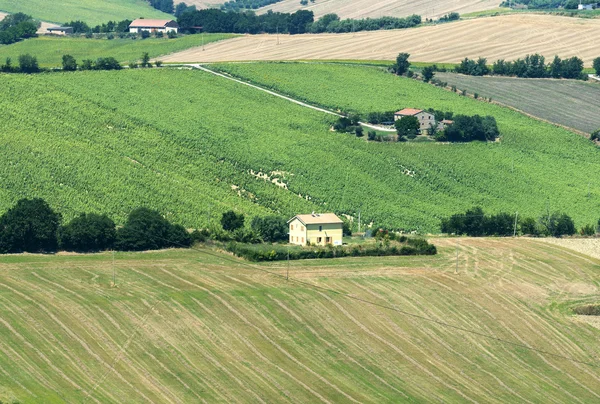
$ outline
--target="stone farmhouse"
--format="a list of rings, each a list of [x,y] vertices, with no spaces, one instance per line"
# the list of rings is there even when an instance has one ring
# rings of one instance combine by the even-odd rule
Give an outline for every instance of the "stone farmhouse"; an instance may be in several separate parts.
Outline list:
[[[160,32],[167,33],[171,31],[178,33],[179,26],[176,21],[172,20],[141,19],[135,19],[129,26],[129,31],[132,33],[140,33],[144,31],[152,33]]]
[[[288,221],[289,231],[289,240],[290,244],[301,245],[318,245],[322,246],[329,245],[341,246],[343,243],[343,221],[333,213],[318,214],[314,213],[295,216]]]
[[[406,117],[412,116],[417,118],[420,124],[419,132],[420,134],[429,135],[432,127],[435,127],[438,131],[443,130],[449,125],[454,122],[450,120],[445,120],[438,122],[436,120],[434,114],[424,110],[418,109],[408,108],[399,111],[394,114],[394,122]]]

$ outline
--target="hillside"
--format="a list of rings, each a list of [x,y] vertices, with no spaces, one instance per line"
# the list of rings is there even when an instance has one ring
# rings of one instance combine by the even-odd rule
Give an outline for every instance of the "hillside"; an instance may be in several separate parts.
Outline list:
[[[572,80],[536,79],[524,79],[505,77],[480,77],[468,76],[450,73],[436,73],[436,77],[450,85],[455,85],[460,89],[466,89],[470,94],[477,93],[483,97],[491,97],[495,100],[546,120],[573,128],[588,133],[592,132],[600,128],[600,85],[594,83]],[[562,102],[555,102],[558,98]]]
[[[278,3],[260,9],[259,12],[265,12],[271,10],[278,12],[294,12],[301,9],[313,11],[316,17],[331,13],[336,13],[342,18],[373,18],[385,16],[403,17],[414,14],[420,15],[424,18],[436,18],[451,12],[465,13],[495,9],[499,4],[497,0],[436,0],[418,1],[414,0],[408,1],[386,0],[318,0],[310,2],[306,6],[302,6],[298,0],[284,0]]]
[[[20,55],[28,53],[37,57],[40,67],[62,67],[62,55],[69,54],[74,57],[80,62],[85,59],[90,59],[94,60],[100,57],[114,57],[121,62],[128,62],[137,60],[141,58],[142,53],[146,52],[153,58],[198,46],[204,41],[204,45],[236,36],[231,34],[205,34],[203,35],[187,35],[172,39],[166,37],[160,38],[151,37],[143,40],[126,38],[102,39],[90,39],[83,37],[69,37],[43,36],[26,40],[7,46],[0,46],[0,61],[4,61],[9,56],[16,63]]]
[[[506,15],[495,17],[467,20],[432,26],[425,26],[410,29],[339,34],[280,35],[278,45],[276,35],[252,35],[221,43],[204,52],[197,48],[172,55],[167,59],[174,62],[217,62],[221,61],[335,59],[394,60],[399,52],[409,52],[413,61],[455,63],[467,57],[472,58],[485,57],[492,61],[502,58],[509,60],[523,57],[527,54],[540,53],[551,59],[556,54],[563,58],[574,56],[582,58],[588,68],[599,54],[595,39],[600,28],[600,19],[580,19],[547,15]]]
[[[285,274],[285,267],[274,265],[252,266],[209,250],[129,254],[117,254],[114,263],[117,287],[111,287],[113,270],[111,254],[80,256],[11,256],[0,258],[0,399],[4,402],[141,402],[148,403],[225,402],[447,402],[529,403],[595,402],[600,399],[598,357],[600,331],[589,319],[571,315],[573,305],[598,301],[598,260],[535,240],[460,240],[457,269],[455,240],[437,240],[441,254],[435,257],[418,257],[320,260],[291,262],[289,281],[262,271]]]
[[[62,73],[35,76],[3,75],[0,108],[8,118],[0,121],[0,139],[5,157],[0,162],[0,174],[4,184],[0,192],[0,212],[6,209],[19,198],[41,196],[69,218],[78,212],[95,210],[109,213],[120,223],[130,210],[141,203],[158,209],[186,227],[206,226],[224,211],[232,208],[250,215],[274,212],[287,216],[302,212],[331,210],[356,217],[360,209],[364,221],[409,230],[438,231],[439,218],[478,204],[490,211],[507,211],[536,217],[548,209],[569,211],[579,226],[597,222],[600,209],[600,179],[588,174],[598,170],[598,148],[582,137],[495,106],[479,102],[408,79],[395,77],[375,68],[327,65],[245,64],[228,67],[235,73],[253,78],[312,102],[358,112],[382,111],[404,107],[435,108],[461,113],[495,116],[503,135],[502,142],[447,145],[426,143],[382,144],[330,132],[332,117],[201,71],[168,70]]]
[[[11,13],[22,12],[30,15],[37,19],[60,24],[71,20],[82,20],[91,25],[104,23],[110,20],[117,21],[125,19],[135,19],[140,17],[151,18],[165,18],[170,19],[174,17],[161,12],[151,7],[147,1],[143,0],[63,0],[59,1],[39,0],[16,1],[12,0],[0,0],[0,10]]]

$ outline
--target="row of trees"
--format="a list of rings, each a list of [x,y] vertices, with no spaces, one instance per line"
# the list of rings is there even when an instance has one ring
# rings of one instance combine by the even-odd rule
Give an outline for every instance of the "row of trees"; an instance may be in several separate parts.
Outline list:
[[[241,12],[229,12],[217,9],[205,9],[184,12],[178,18],[178,22],[182,31],[195,32],[200,26],[204,32],[225,33],[286,33],[293,34],[330,32],[334,33],[378,30],[383,29],[396,29],[413,27],[421,24],[421,16],[414,15],[404,18],[386,17],[371,19],[371,18],[356,20],[348,19],[342,20],[335,14],[328,14],[315,21],[313,11],[301,10],[291,13],[277,13],[270,11],[260,16],[251,11]]]
[[[465,58],[459,65],[455,67],[455,72],[468,75],[481,76],[490,74],[508,76],[515,76],[525,78],[548,78],[585,79],[587,76],[583,74],[584,65],[583,60],[577,57],[573,57],[563,60],[557,55],[550,64],[547,64],[544,56],[537,54],[528,55],[523,59],[520,58],[514,61],[496,60],[490,69],[487,64],[487,59],[483,58],[476,60]]]
[[[118,61],[113,57],[107,57],[99,58],[95,60],[87,59],[78,64],[75,58],[70,55],[63,55],[62,60],[62,67],[63,71],[88,70],[120,70],[122,67]],[[5,63],[0,66],[0,71],[7,73],[24,73],[28,74],[37,73],[44,71],[39,65],[37,58],[29,54],[19,55],[18,61],[18,65],[14,66],[10,57],[6,59]]]
[[[492,116],[483,116],[476,115],[472,116],[460,115],[453,116],[453,123],[449,125],[442,131],[438,132],[435,136],[437,141],[457,142],[484,141],[494,141],[500,134],[495,118]]]
[[[36,36],[36,33],[40,25],[40,23],[32,19],[32,17],[23,13],[15,13],[17,14],[7,15],[0,23],[0,43],[5,45],[14,43],[24,39]]]
[[[191,245],[192,237],[182,226],[170,223],[156,211],[142,207],[132,211],[123,226],[117,229],[114,222],[106,215],[91,213],[83,213],[64,225],[62,223],[62,216],[56,212],[42,199],[22,199],[13,207],[0,217],[0,253],[20,253],[24,252],[37,253],[46,253],[61,250],[81,252],[93,252],[114,249],[124,251],[135,251],[159,249],[173,247],[187,247]]]
[[[7,73],[36,73],[41,71],[36,57],[32,56],[29,54],[25,54],[18,57],[18,65],[13,65],[11,57],[7,57],[3,65],[0,66],[0,71]]]
[[[520,234],[534,236],[547,236],[560,237],[566,235],[573,235],[577,233],[573,219],[565,213],[558,212],[545,214],[538,219],[528,217],[517,218],[516,214],[502,213],[491,215],[486,215],[481,207],[475,207],[462,214],[456,214],[441,220],[441,229],[442,233],[471,236],[475,237],[486,236],[511,236],[515,234]],[[596,235],[597,226],[587,225],[580,230],[581,235]],[[600,220],[597,225],[600,227]]]
[[[509,7],[518,4],[526,5],[531,9],[543,9],[562,8],[570,10],[576,10],[580,4],[580,0],[515,0],[517,1],[509,0],[501,2],[500,7]]]
[[[222,10],[233,11],[254,10],[266,6],[282,1],[283,0],[230,0],[221,5]]]

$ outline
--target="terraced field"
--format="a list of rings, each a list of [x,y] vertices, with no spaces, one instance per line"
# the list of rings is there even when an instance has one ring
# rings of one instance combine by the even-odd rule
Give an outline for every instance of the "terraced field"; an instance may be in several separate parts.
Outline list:
[[[599,260],[534,240],[459,240],[458,275],[456,269],[456,240],[437,240],[441,254],[435,257],[379,258],[292,262],[289,281],[262,271],[283,275],[286,267],[275,265],[251,266],[208,250],[115,255],[116,287],[111,287],[113,269],[111,254],[84,256],[5,256],[0,258],[0,398],[4,402],[136,402],[153,403],[220,402],[472,402],[587,403],[599,401],[600,330],[581,318],[570,315],[572,305],[599,300]]]
[[[140,17],[151,18],[161,18],[172,19],[170,15],[159,11],[150,6],[146,0],[63,0],[59,1],[37,0],[0,0],[0,11],[12,13],[22,12],[30,15],[37,19],[60,24],[71,20],[82,20],[93,25],[107,22],[111,20],[135,19]]]
[[[469,94],[477,93],[483,97],[491,97],[495,100],[540,118],[585,132],[590,133],[600,128],[600,84],[569,80],[539,79],[525,79],[502,77],[477,77],[448,73],[436,73],[436,77],[458,88],[467,90]]]
[[[441,25],[419,27],[411,29],[337,34],[279,35],[279,45],[276,35],[252,35],[221,43],[203,53],[200,48],[192,49],[170,56],[168,60],[175,62],[218,62],[222,61],[335,59],[350,60],[394,60],[399,52],[409,52],[413,61],[456,63],[466,57],[474,58],[485,57],[489,60],[522,58],[527,54],[540,53],[550,58],[557,54],[562,58],[579,56],[589,68],[594,58],[599,57],[596,43],[597,33],[600,28],[600,19],[582,19],[545,15],[514,15],[467,20]]]
[[[167,38],[129,39],[98,39],[55,37],[47,37],[43,36],[30,39],[6,46],[0,46],[0,59],[2,63],[7,57],[11,57],[14,62],[18,61],[18,56],[28,53],[37,57],[41,67],[62,67],[62,55],[68,54],[72,55],[80,62],[85,59],[90,59],[94,60],[100,57],[114,57],[121,62],[134,61],[140,59],[143,52],[148,52],[152,58],[197,46],[203,42],[207,44],[235,37],[231,34],[204,34],[204,36],[198,35],[188,35],[172,39]]]
[[[342,18],[372,18],[386,16],[403,17],[414,14],[420,15],[424,18],[437,18],[450,12],[464,13],[488,10],[498,7],[499,2],[492,0],[411,0],[406,1],[388,0],[318,0],[303,7],[297,0],[284,0],[278,3],[259,9],[259,13],[271,10],[278,12],[294,12],[301,9],[313,11],[316,17],[331,13],[336,13]]]
[[[290,217],[299,212],[331,211],[356,217],[361,210],[363,222],[420,232],[438,232],[440,218],[479,204],[489,212],[519,212],[520,216],[537,217],[548,209],[565,211],[574,217],[577,227],[597,222],[600,209],[600,178],[591,174],[599,169],[598,148],[579,135],[536,121],[506,109],[472,100],[410,79],[399,78],[372,67],[305,64],[229,64],[229,70],[305,100],[334,109],[353,110],[364,113],[405,107],[434,108],[468,114],[495,115],[502,133],[502,142],[465,144],[379,143],[329,131],[334,118],[205,72],[167,69],[141,71],[57,73],[40,75],[3,75],[0,91],[0,144],[4,153],[0,163],[0,212],[22,197],[43,197],[68,219],[83,211],[105,211],[121,224],[128,212],[141,204],[157,209],[173,220],[190,228],[210,226],[221,213],[232,208],[251,216],[275,213]]]

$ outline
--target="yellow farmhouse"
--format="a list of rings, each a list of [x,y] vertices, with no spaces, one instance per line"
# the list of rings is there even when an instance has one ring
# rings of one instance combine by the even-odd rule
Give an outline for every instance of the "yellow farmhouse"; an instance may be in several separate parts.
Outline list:
[[[288,221],[289,229],[289,243],[299,245],[325,245],[329,244],[342,246],[343,240],[343,221],[333,213],[318,214],[314,214],[297,215]]]

